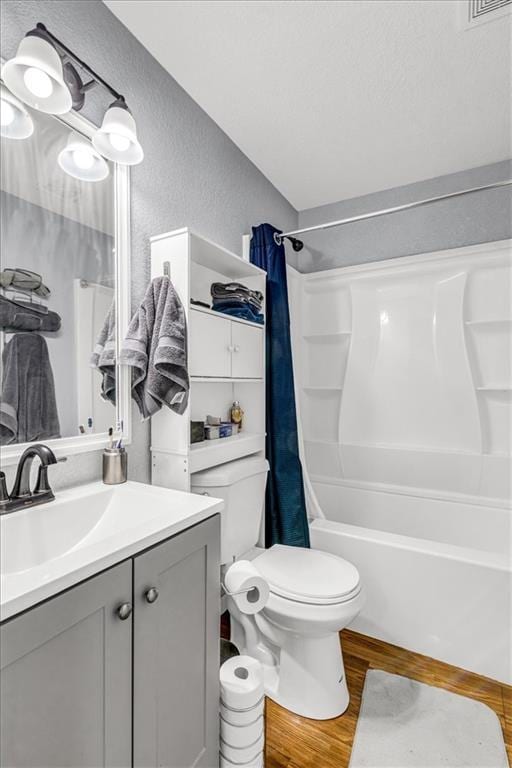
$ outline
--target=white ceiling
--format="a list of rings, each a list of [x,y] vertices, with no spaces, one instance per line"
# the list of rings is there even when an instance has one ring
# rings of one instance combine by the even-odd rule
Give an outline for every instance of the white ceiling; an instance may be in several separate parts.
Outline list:
[[[466,6],[465,0],[301,0],[214,1],[210,0],[105,0],[106,4],[298,210],[316,206],[503,160],[511,156],[510,121],[510,16],[466,31],[461,18]]]

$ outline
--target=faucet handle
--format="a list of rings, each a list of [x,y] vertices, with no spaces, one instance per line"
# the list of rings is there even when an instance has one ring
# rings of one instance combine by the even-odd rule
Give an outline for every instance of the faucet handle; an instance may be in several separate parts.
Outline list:
[[[34,494],[51,492],[51,488],[49,484],[48,475],[48,465],[40,465],[38,471],[37,482],[34,490]]]
[[[6,472],[0,471],[0,504],[4,503],[9,501],[9,495],[7,489],[5,473]]]

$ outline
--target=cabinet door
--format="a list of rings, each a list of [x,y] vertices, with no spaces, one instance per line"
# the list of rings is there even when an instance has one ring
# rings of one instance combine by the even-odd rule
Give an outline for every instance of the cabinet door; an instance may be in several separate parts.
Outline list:
[[[189,370],[190,376],[219,377],[231,377],[231,337],[230,320],[196,310],[190,310],[190,331]]]
[[[236,378],[263,378],[263,340],[264,330],[239,323],[232,322],[232,345],[233,349],[232,364],[232,376]]]
[[[219,519],[218,515],[134,558],[134,765],[173,768],[203,767],[212,768],[218,764],[219,700],[219,632],[220,610]],[[156,594],[147,592],[152,589],[158,590],[157,600],[147,601]]]
[[[132,620],[121,620],[115,611],[122,602],[131,602],[131,562],[125,562],[3,624],[1,628],[0,717],[0,761],[2,768],[57,768],[126,767],[131,765],[131,660]]]

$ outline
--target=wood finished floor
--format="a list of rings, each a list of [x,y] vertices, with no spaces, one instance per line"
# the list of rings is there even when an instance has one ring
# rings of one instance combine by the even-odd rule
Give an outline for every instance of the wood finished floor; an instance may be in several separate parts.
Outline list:
[[[347,711],[339,718],[327,721],[310,720],[296,716],[267,699],[266,710],[266,768],[347,768],[349,761],[360,705],[365,676],[368,669],[379,669],[398,674],[478,700],[492,708],[499,717],[504,733],[510,765],[512,766],[512,688],[491,680],[435,660],[365,636],[345,629],[342,633],[343,650],[347,680],[351,698]]]

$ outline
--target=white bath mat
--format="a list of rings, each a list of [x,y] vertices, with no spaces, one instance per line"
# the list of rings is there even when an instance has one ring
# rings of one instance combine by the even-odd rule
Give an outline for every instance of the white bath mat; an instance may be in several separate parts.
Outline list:
[[[360,713],[349,768],[509,768],[502,732],[498,717],[489,707],[472,699],[380,670],[369,670],[366,676]]]

